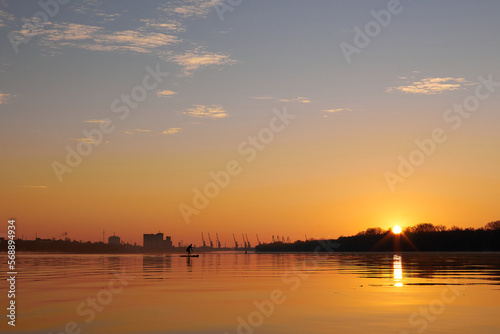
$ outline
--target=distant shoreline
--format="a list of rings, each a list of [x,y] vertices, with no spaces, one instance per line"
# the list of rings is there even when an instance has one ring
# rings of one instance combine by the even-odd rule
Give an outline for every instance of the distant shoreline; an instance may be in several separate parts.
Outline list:
[[[309,253],[314,252],[324,253],[375,252],[454,252],[500,252],[500,220],[489,224],[484,228],[475,229],[471,228],[464,229],[458,228],[446,229],[442,226],[435,226],[431,224],[420,224],[395,233],[390,230],[383,231],[379,228],[370,228],[353,236],[342,236],[336,239],[298,240],[294,242],[288,242],[276,241],[272,243],[262,243],[252,248],[227,248],[195,247],[195,253],[222,252],[235,252],[276,253]],[[68,240],[43,239],[29,240],[15,239],[16,252],[34,252],[73,254],[169,254],[185,254],[185,247],[169,247],[154,249],[144,249],[141,245],[121,244],[108,244],[101,242],[83,242]],[[0,237],[0,251],[7,251],[7,241]]]

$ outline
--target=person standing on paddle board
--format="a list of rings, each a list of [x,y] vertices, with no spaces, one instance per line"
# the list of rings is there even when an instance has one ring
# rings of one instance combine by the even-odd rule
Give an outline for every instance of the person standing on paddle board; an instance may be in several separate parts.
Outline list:
[[[193,249],[193,247],[191,243],[186,249],[187,254],[190,255]]]

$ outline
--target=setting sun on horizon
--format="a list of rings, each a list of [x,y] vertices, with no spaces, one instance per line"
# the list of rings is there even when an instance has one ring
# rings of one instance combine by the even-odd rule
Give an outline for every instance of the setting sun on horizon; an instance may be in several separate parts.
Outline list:
[[[395,234],[399,234],[403,231],[402,230],[401,226],[397,225],[392,228],[392,232]]]

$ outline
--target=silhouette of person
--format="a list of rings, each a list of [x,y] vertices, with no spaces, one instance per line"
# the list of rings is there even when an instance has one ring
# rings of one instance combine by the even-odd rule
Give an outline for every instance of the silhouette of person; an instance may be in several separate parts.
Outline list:
[[[193,247],[191,243],[186,249],[186,251],[188,254],[189,256],[193,250]]]

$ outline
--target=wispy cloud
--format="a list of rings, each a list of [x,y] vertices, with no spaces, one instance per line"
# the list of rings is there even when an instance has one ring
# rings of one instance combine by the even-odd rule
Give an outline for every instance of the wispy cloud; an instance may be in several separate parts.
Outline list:
[[[233,64],[237,62],[229,57],[228,55],[209,52],[200,47],[199,47],[194,50],[188,51],[182,54],[170,56],[169,59],[170,60],[185,68],[184,69],[184,74],[188,76],[193,74],[193,72],[201,67],[210,66],[225,65],[229,65]]]
[[[458,90],[469,84],[464,78],[458,78],[446,77],[438,78],[431,77],[429,78],[425,78],[418,81],[414,81],[408,84],[394,87],[388,87],[385,92],[396,92],[414,94],[419,94],[428,95],[444,93],[444,92]]]
[[[40,44],[52,52],[63,47],[72,47],[95,51],[127,51],[148,54],[153,54],[163,52],[163,48],[171,44],[180,42],[177,36],[156,32],[145,32],[129,30],[124,30],[111,32],[101,27],[71,23],[47,23],[43,28],[36,31],[36,35],[40,36]]]
[[[322,110],[324,112],[331,113],[335,113],[348,111],[352,111],[352,109],[346,108],[336,108],[332,109],[328,109]]]
[[[194,107],[192,108],[187,109],[187,111],[183,113],[193,117],[202,118],[223,118],[229,116],[227,112],[223,108],[223,107],[215,105],[210,106],[198,105],[194,105]]]
[[[156,95],[159,97],[168,97],[176,94],[178,93],[170,90],[164,90],[156,92]]]
[[[163,131],[162,134],[171,135],[178,133],[182,131],[182,128],[170,128],[168,129]]]
[[[91,18],[93,22],[98,21],[104,23],[112,22],[120,18],[122,14],[116,12],[116,7],[115,12],[109,13],[100,8],[102,5],[102,1],[90,0],[84,0],[82,1],[78,1],[73,4],[73,11],[79,14],[84,15],[87,19]]]
[[[204,47],[182,39],[178,34],[186,31],[188,23],[194,18],[202,18],[215,9],[213,5],[223,0],[179,0],[169,1],[159,6],[152,16],[133,21],[133,26],[126,30],[117,30],[116,27],[125,27],[116,23],[130,19],[130,13],[126,10],[119,10],[110,13],[102,1],[84,0],[75,5],[74,10],[77,14],[85,15],[86,20],[81,22],[92,22],[92,25],[69,22],[49,22],[34,30],[25,31],[21,28],[13,33],[22,36],[28,36],[42,46],[45,53],[49,55],[59,54],[66,48],[74,48],[100,52],[126,52],[155,55],[166,61],[172,62],[182,67],[183,74],[188,77],[201,68],[233,64],[237,62],[228,55],[220,52],[209,51]],[[10,14],[0,11],[0,25]],[[21,21],[16,22],[21,26]]]
[[[33,43],[38,43],[46,55],[54,55],[62,53],[66,48],[82,49],[98,52],[108,52],[135,53],[156,56],[163,60],[179,65],[184,76],[192,76],[194,72],[203,68],[234,64],[238,62],[227,54],[215,51],[210,51],[206,48],[188,40],[182,40],[180,33],[185,32],[193,18],[202,18],[215,9],[213,5],[223,0],[173,0],[162,4],[153,12],[151,17],[144,17],[140,19],[131,19],[128,11],[123,9],[111,10],[102,1],[82,0],[73,7],[79,22],[54,22],[50,20],[35,30],[24,29],[21,20],[13,20],[18,27],[17,31],[12,31],[15,35],[24,36],[29,36]],[[5,24],[7,18],[13,16],[0,10],[0,25]],[[92,24],[80,24],[83,22],[92,22]],[[124,26],[131,27],[126,30],[122,30]],[[85,21],[79,17],[85,15]]]
[[[304,97],[295,97],[297,98],[287,99],[279,99],[279,102],[296,103],[309,103],[312,101],[308,98]]]
[[[160,132],[147,129],[143,129],[139,128],[137,129],[124,131],[125,134],[130,135],[142,134],[147,135],[159,135],[157,134],[172,135],[178,133],[182,131],[182,128],[169,128],[165,130]]]
[[[164,18],[160,19],[141,19],[140,22],[146,24],[138,29],[141,31],[154,30],[159,30],[163,32],[167,31],[171,33],[177,33],[186,31],[186,29],[179,20],[169,19]]]
[[[128,135],[133,135],[139,133],[152,133],[153,131],[148,129],[144,129],[139,128],[132,130],[127,130],[123,132]]]
[[[49,41],[71,41],[80,40],[93,39],[95,35],[103,30],[103,28],[95,26],[86,25],[70,23],[63,23],[53,24],[47,23],[50,28],[45,31],[46,36],[45,39]]]
[[[89,119],[91,120],[87,120],[83,122],[90,123],[107,123],[107,121],[105,120],[93,119]]]
[[[104,33],[96,35],[95,40],[96,44],[104,46],[110,46],[116,48],[131,48],[136,49],[137,52],[150,53],[152,49],[162,47],[179,41],[177,37],[173,35],[169,35],[161,33],[145,33],[129,30],[120,31],[106,34]]]
[[[13,95],[9,94],[0,92],[0,104],[7,102],[11,97]]]
[[[155,54],[169,61],[171,61],[183,67],[184,75],[190,75],[199,68],[208,66],[229,65],[237,62],[225,54],[206,51],[203,47],[198,47],[193,50],[191,50],[175,54],[170,50],[164,48],[170,45],[182,42],[180,38],[173,34],[166,34],[159,29],[152,31],[145,28],[134,30],[109,31],[101,27],[69,23],[62,23],[52,24],[48,23],[44,28],[36,31],[40,38],[40,43],[52,53],[64,47],[71,47],[95,51],[111,52],[114,51],[123,51],[140,53],[145,54]]]
[[[82,141],[85,142],[92,144],[94,144],[98,142],[95,139],[91,138],[75,138],[71,140],[80,142]]]
[[[306,97],[284,98],[275,98],[271,96],[255,96],[250,98],[260,100],[270,100],[274,102],[297,103],[311,103],[311,99],[310,99]]]
[[[48,188],[48,186],[38,185],[22,185],[19,187],[28,188],[34,188],[43,189]]]
[[[14,21],[14,16],[2,10],[0,10],[0,27],[8,26],[6,25]]]
[[[208,13],[214,9],[214,4],[222,3],[224,0],[177,0],[175,1],[171,1],[158,7],[158,10],[165,12],[167,14],[177,16],[181,18],[200,17],[205,17]]]

